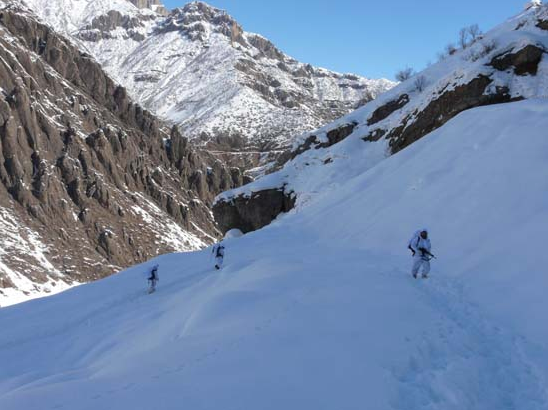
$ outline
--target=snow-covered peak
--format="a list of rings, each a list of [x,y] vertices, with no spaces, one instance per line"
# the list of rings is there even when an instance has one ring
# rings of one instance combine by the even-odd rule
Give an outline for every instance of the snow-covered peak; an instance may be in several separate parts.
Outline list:
[[[537,8],[542,6],[542,0],[531,0],[526,3],[524,8],[527,10],[528,9],[533,8]]]
[[[186,4],[181,8],[177,8],[173,10],[173,13],[182,13],[191,16],[191,15],[201,19],[213,22],[214,19],[220,16],[228,16],[228,13],[224,10],[215,7],[208,4],[204,2],[199,1],[195,1]],[[232,21],[233,19],[229,16]]]
[[[83,27],[92,23],[94,19],[100,16],[107,15],[110,11],[115,11],[127,16],[152,15],[156,14],[150,9],[140,9],[130,1],[126,0],[23,0],[26,4],[44,20],[58,31],[67,34],[73,34]]]
[[[174,9],[167,17],[164,21],[159,23],[157,32],[164,33],[171,31],[180,31],[186,34],[192,39],[196,39],[204,41],[208,39],[211,33],[219,33],[231,38],[231,42],[241,40],[242,28],[226,11],[216,8],[202,2],[192,2],[181,8]]]
[[[115,80],[125,86],[133,97],[147,108],[170,122],[177,124],[188,137],[202,142],[212,148],[230,152],[243,150],[255,152],[253,162],[255,166],[261,157],[256,152],[275,151],[288,146],[293,137],[340,117],[392,87],[394,83],[384,79],[374,80],[351,74],[341,74],[302,63],[284,53],[263,36],[246,32],[238,22],[225,11],[201,2],[193,2],[172,11],[166,16],[153,12],[154,7],[160,7],[157,1],[123,0],[28,0],[34,11],[64,33],[70,34],[83,49],[97,59]]]

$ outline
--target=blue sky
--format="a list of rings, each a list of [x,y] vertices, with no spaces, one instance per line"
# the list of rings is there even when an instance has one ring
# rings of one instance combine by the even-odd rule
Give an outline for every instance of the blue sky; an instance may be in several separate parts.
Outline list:
[[[342,72],[351,72],[374,78],[383,77],[392,79],[398,69],[408,66],[418,69],[424,68],[428,62],[435,62],[437,53],[449,42],[456,42],[458,32],[461,27],[476,23],[485,31],[522,10],[525,0],[462,0],[456,1],[422,0],[415,1],[405,0],[380,1],[352,0],[323,1],[319,0],[282,0],[268,1],[246,0],[209,0],[209,4],[225,10],[242,24],[244,30],[259,33],[273,41],[280,49],[300,61]],[[180,7],[189,2],[184,0],[163,0],[168,8]]]

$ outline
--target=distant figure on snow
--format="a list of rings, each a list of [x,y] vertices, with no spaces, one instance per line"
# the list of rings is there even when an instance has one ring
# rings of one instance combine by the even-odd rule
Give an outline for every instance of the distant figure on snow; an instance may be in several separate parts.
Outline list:
[[[225,248],[223,244],[222,243],[218,243],[213,247],[212,252],[215,258],[215,267],[218,271],[222,268],[224,256]]]
[[[428,232],[425,228],[421,230],[417,231],[409,242],[408,247],[412,252],[413,258],[412,274],[415,279],[422,267],[422,278],[427,278],[430,271],[430,260],[435,257],[431,252],[431,244],[428,238]]]
[[[149,291],[149,293],[153,293],[155,291],[157,282],[159,281],[158,271],[159,265],[154,265],[150,273],[148,280],[150,284]]]

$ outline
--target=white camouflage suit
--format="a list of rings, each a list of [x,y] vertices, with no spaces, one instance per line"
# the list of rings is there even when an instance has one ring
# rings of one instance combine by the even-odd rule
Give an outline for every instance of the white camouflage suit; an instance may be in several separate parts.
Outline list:
[[[223,264],[224,256],[224,246],[222,244],[218,244],[213,247],[213,252],[215,259],[215,265],[216,269],[221,269]]]
[[[422,268],[422,275],[425,276],[430,272],[430,259],[428,254],[424,254],[419,249],[424,249],[429,252],[431,251],[431,244],[430,239],[423,239],[420,235],[421,232],[426,231],[424,228],[423,230],[417,231],[413,237],[409,242],[409,246],[415,253],[413,257],[412,273],[415,277]]]

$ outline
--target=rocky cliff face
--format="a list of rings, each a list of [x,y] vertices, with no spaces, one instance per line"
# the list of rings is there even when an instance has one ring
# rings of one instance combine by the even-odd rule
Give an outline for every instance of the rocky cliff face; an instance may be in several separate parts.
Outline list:
[[[113,77],[128,89],[128,93],[148,109],[174,124],[178,125],[186,136],[214,151],[249,153],[246,162],[257,167],[257,152],[268,152],[271,158],[291,145],[292,138],[303,132],[317,127],[351,111],[394,85],[388,80],[372,80],[350,74],[341,74],[301,63],[283,53],[273,44],[262,36],[246,32],[237,21],[225,12],[201,2],[193,2],[172,11],[166,16],[151,12],[157,4],[146,0],[132,0],[134,4],[144,9],[130,9],[126,0],[112,0],[108,9],[91,1],[85,2],[87,11],[76,13],[58,3],[75,0],[26,0],[47,22],[71,36],[85,49],[96,58]]]
[[[69,285],[99,278],[163,252],[197,249],[212,241],[216,232],[209,207],[215,194],[243,183],[240,171],[227,169],[219,161],[194,151],[176,128],[166,130],[161,121],[132,101],[124,88],[113,82],[96,62],[16,3],[0,1],[0,221],[0,305],[8,298],[26,297],[55,291]]]
[[[234,198],[230,201],[221,201],[216,204],[214,210],[216,221],[220,228],[225,233],[236,227],[245,233],[259,229],[271,223],[279,214],[288,212],[295,207],[295,196],[291,193],[286,193],[282,187],[281,189],[266,189],[252,194],[248,197],[243,195]]]
[[[264,225],[265,221],[254,217],[256,209],[268,208],[261,196],[261,192],[283,191],[285,195],[297,196],[296,206],[303,206],[316,196],[328,190],[331,184],[337,184],[337,175],[343,174],[351,177],[367,171],[389,156],[398,152],[437,129],[463,111],[472,108],[492,104],[498,104],[528,98],[544,98],[548,93],[548,32],[545,24],[548,19],[548,5],[532,8],[497,27],[445,60],[427,69],[356,111],[316,131],[303,134],[294,144],[292,151],[279,157],[275,172],[246,186],[219,196],[214,206],[215,215],[225,229]],[[238,215],[249,215],[251,220],[244,220]],[[273,209],[278,209],[275,199],[272,204]]]

